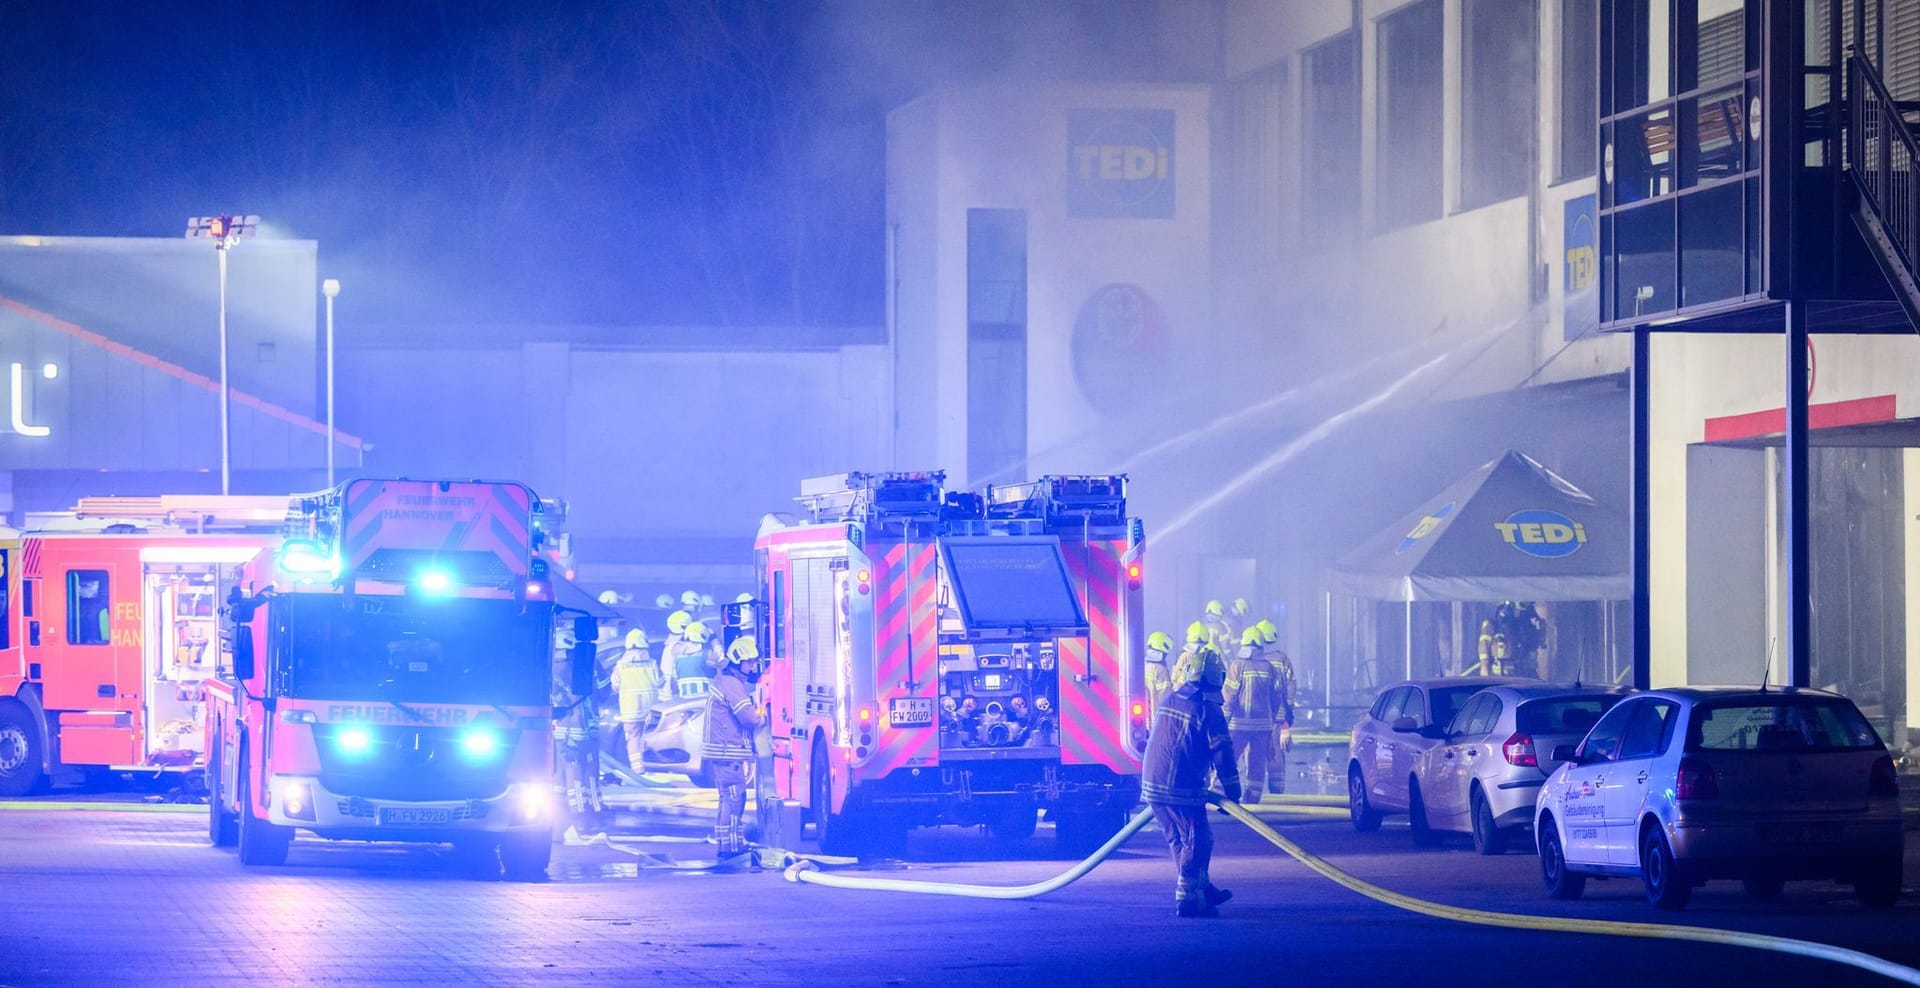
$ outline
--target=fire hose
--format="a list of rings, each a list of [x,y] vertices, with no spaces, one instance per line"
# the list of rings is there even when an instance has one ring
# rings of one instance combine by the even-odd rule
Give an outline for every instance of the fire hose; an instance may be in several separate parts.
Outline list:
[[[1446,905],[1395,892],[1349,874],[1299,846],[1238,803],[1209,796],[1222,810],[1321,876],[1369,898],[1400,909],[1447,920],[1503,928],[1700,942],[1772,951],[1834,962],[1863,970],[1909,985],[1920,986],[1920,970],[1855,950],[1793,938],[1693,926],[1513,914]],[[842,888],[1001,899],[1027,899],[1065,888],[1104,861],[1151,819],[1151,811],[1143,810],[1094,853],[1054,879],[1021,886],[998,886],[858,877],[827,873],[806,858],[795,858],[784,871],[786,880]]]

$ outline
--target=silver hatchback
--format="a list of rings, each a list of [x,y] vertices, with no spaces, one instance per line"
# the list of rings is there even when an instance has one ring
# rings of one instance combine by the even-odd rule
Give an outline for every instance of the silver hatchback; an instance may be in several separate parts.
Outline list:
[[[1535,683],[1539,680],[1499,677],[1457,677],[1397,682],[1382,689],[1366,714],[1355,724],[1350,737],[1347,775],[1350,818],[1356,830],[1377,830],[1385,813],[1407,811],[1412,769],[1422,753],[1440,743],[1432,727],[1449,723],[1472,695],[1489,686]]]
[[[1531,830],[1536,794],[1559,763],[1551,754],[1557,745],[1577,743],[1629,691],[1561,685],[1493,686],[1472,696],[1447,726],[1428,729],[1439,743],[1418,756],[1409,787],[1409,816],[1416,842],[1428,843],[1438,831],[1471,833],[1475,849],[1487,856],[1504,852],[1510,836]]]

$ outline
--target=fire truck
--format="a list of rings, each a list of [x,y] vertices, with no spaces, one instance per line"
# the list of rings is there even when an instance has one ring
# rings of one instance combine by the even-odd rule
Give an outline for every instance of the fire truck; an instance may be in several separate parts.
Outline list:
[[[1064,847],[1079,850],[1098,845],[1118,829],[1137,802],[1147,728],[1142,599],[1143,528],[1126,514],[1125,476],[1051,476],[973,493],[947,492],[942,472],[841,474],[802,483],[803,518],[767,517],[756,540],[762,617],[745,618],[767,661],[761,684],[772,736],[762,787],[762,827],[779,827],[776,807],[797,805],[829,854],[897,845],[910,827],[943,824],[982,825],[1006,840],[1030,837],[1044,810]]]
[[[550,536],[539,500],[521,483],[357,479],[325,492],[292,499],[281,544],[248,560],[226,602],[233,660],[208,687],[209,839],[217,846],[236,845],[245,865],[282,864],[297,830],[330,839],[451,843],[476,872],[527,881],[543,877],[551,854],[553,667],[558,609],[541,547]],[[573,623],[573,690],[590,693],[595,622],[588,616]]]
[[[0,537],[0,615],[0,795],[22,795],[43,789],[52,779],[92,773],[183,774],[197,769],[203,749],[202,727],[206,688],[219,661],[218,601],[244,561],[277,541],[287,499],[237,496],[84,497],[71,512],[33,517],[28,531]]]

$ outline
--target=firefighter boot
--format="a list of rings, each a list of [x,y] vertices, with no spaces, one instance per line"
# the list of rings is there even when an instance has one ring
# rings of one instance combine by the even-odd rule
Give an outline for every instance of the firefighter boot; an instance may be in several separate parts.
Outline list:
[[[1229,901],[1233,898],[1233,891],[1209,884],[1201,890],[1204,903],[1210,907],[1216,907]]]

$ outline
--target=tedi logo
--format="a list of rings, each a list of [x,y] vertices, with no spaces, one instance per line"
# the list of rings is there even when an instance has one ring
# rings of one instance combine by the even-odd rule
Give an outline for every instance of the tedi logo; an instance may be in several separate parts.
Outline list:
[[[1117,110],[1072,110],[1068,122],[1069,215],[1082,217],[1171,218],[1174,214],[1174,112],[1170,110]]]
[[[52,430],[49,426],[32,424],[27,421],[28,376],[24,364],[15,362],[10,364],[10,421],[12,430],[21,435],[33,437],[44,437],[50,435]],[[48,361],[40,368],[40,376],[49,381],[55,380],[59,374],[58,365]]]
[[[1586,542],[1588,537],[1583,525],[1558,512],[1545,509],[1528,509],[1514,512],[1503,522],[1495,522],[1493,526],[1507,544],[1529,555],[1541,558],[1560,558],[1576,553]]]
[[[1395,554],[1402,554],[1439,528],[1455,509],[1456,503],[1450,500],[1426,516],[1412,529],[1395,550]]]

